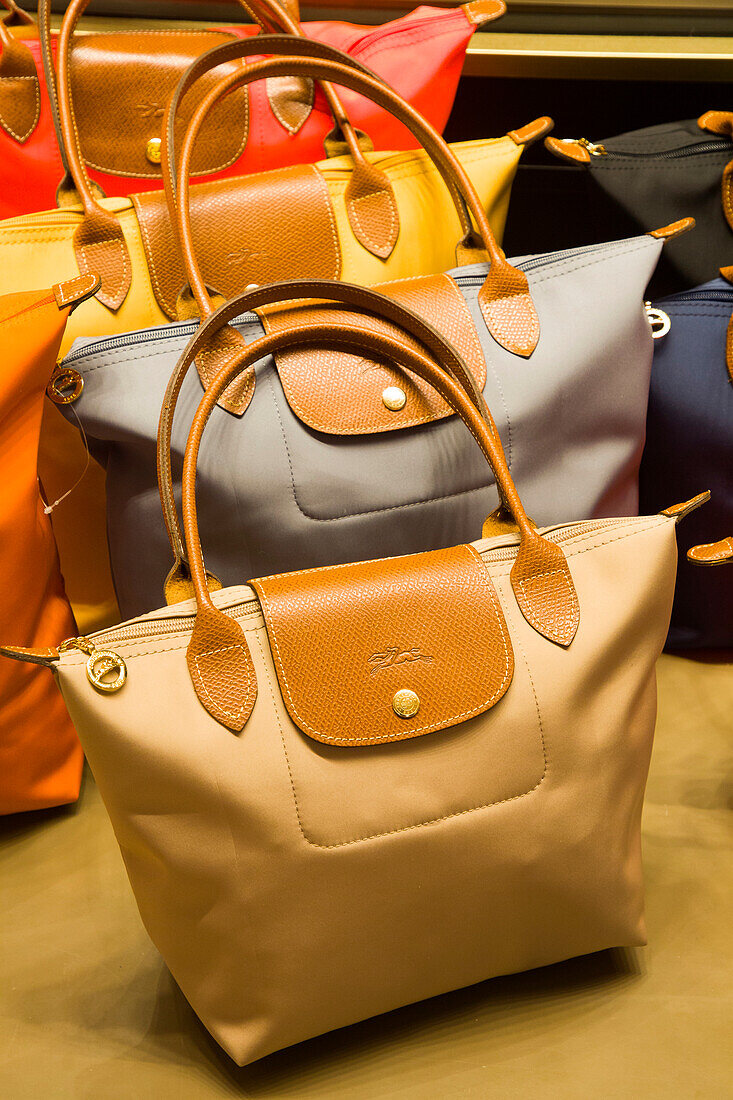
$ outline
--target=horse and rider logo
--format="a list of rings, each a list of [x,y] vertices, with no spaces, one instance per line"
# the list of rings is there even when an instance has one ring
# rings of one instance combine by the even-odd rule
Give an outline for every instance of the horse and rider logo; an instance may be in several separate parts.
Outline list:
[[[410,662],[422,661],[429,662],[433,661],[433,656],[422,653],[419,647],[415,647],[405,650],[401,650],[397,647],[390,647],[382,652],[373,653],[367,661],[371,667],[371,675],[382,669]]]

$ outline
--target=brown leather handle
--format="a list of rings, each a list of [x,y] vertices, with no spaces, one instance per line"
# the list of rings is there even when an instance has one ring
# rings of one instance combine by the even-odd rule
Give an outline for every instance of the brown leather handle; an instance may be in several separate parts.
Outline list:
[[[250,369],[259,359],[279,351],[306,344],[386,358],[428,382],[465,422],[491,467],[518,528],[520,540],[517,556],[509,576],[520,611],[532,628],[559,645],[570,645],[579,622],[579,605],[567,561],[560,546],[541,537],[527,516],[511,477],[501,445],[461,387],[446,371],[417,351],[389,337],[370,332],[356,332],[341,325],[316,325],[303,329],[292,329],[258,339],[230,364],[222,368],[204,394],[194,416],[185,451],[182,482],[182,505],[185,543],[197,606],[196,618],[187,656],[190,675],[200,702],[213,717],[233,730],[242,729],[256,699],[257,685],[251,656],[241,625],[216,607],[209,591],[196,514],[196,468],[203,431],[220,396],[240,371]]]
[[[50,21],[50,0],[39,0],[39,27],[47,85],[65,174],[59,189],[59,201],[64,204],[78,200],[84,209],[84,220],[74,234],[74,249],[80,271],[86,273],[96,269],[102,277],[102,287],[97,298],[112,310],[118,310],[126,298],[131,282],[131,261],[120,223],[116,216],[102,207],[98,200],[99,189],[91,183],[83,161],[73,110],[70,83],[71,46],[77,22],[88,5],[89,0],[71,0],[64,15],[59,33],[56,70],[52,59]],[[236,0],[248,13],[253,14],[263,27],[268,28],[272,24],[295,35],[301,35],[300,26],[278,0]],[[348,141],[350,125],[338,102],[333,102],[334,117],[341,123]],[[352,130],[351,139],[359,156],[358,139]]]
[[[307,44],[272,36],[260,40],[272,56],[228,77],[202,101],[188,128],[177,173],[180,201],[170,198],[177,215],[181,249],[193,292],[203,317],[213,309],[194,251],[187,202],[188,170],[197,131],[217,93],[273,75],[300,75],[329,80],[362,94],[393,115],[411,131],[430,156],[454,197],[461,222],[468,231],[458,250],[458,261],[490,258],[491,266],[478,298],[487,328],[497,342],[512,353],[529,357],[539,340],[539,322],[525,273],[512,267],[497,243],[477,193],[464,169],[444,140],[416,110],[374,75],[357,68],[344,56],[338,61],[306,55]],[[251,54],[247,43],[237,42],[214,48],[195,62],[184,75],[169,105],[166,118],[164,148],[165,173],[168,184],[172,188],[172,170],[169,157],[175,141],[173,122],[176,104],[188,85],[189,74],[199,75],[224,62]],[[471,224],[472,219],[485,257],[477,249]],[[291,56],[278,56],[285,51]]]
[[[191,594],[186,588],[188,577],[185,549],[173,491],[171,456],[171,443],[174,415],[184,379],[213,332],[220,330],[233,318],[267,305],[305,299],[321,299],[341,303],[386,320],[414,338],[436,359],[467,394],[494,434],[498,434],[494,421],[474,378],[460,355],[442,335],[414,312],[377,291],[351,284],[324,280],[296,280],[247,290],[223,305],[198,331],[189,344],[170,377],[163,400],[157,438],[158,483],[165,522],[175,562],[165,588],[175,594],[168,602],[177,602]]]
[[[0,20],[0,24],[6,27],[14,25],[34,25],[34,19],[13,0],[0,0],[0,6],[4,8],[8,14]]]
[[[347,213],[354,236],[366,250],[383,259],[390,255],[396,243],[399,232],[399,213],[391,184],[386,174],[366,159],[365,151],[371,144],[366,135],[354,130],[334,89],[328,82],[320,82],[335,121],[335,132],[341,135],[354,165],[347,189]],[[370,75],[370,71],[340,51],[315,40],[303,37],[268,35],[224,45],[237,48],[214,57],[214,48],[195,60],[183,75],[167,108],[164,127],[169,149],[164,155],[163,169],[169,203],[174,203],[176,176],[175,121],[182,99],[200,78],[226,61],[272,53],[278,56],[310,56],[339,61]],[[217,94],[206,97],[204,111],[195,113],[198,120],[192,140],[196,138],[201,125],[212,107],[232,86],[223,80]],[[199,304],[200,310],[210,304],[206,295]]]

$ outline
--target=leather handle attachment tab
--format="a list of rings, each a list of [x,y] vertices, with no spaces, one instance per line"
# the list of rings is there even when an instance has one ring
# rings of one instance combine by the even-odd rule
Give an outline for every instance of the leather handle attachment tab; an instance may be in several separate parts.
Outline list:
[[[291,329],[261,338],[247,347],[240,361],[223,367],[204,394],[194,416],[185,451],[182,484],[182,507],[185,542],[197,606],[196,619],[187,654],[189,672],[200,702],[213,717],[234,732],[243,729],[256,700],[257,684],[251,656],[241,625],[216,607],[209,592],[196,515],[196,467],[203,432],[217,401],[239,371],[250,368],[260,359],[276,352],[306,344],[385,357],[428,382],[464,421],[493,471],[519,531],[519,550],[510,575],[514,595],[526,621],[539,633],[562,646],[570,645],[579,623],[579,604],[567,561],[560,546],[543,538],[529,520],[512,480],[500,442],[462,388],[446,371],[417,351],[389,337],[336,325],[316,325],[303,329]],[[193,339],[182,360],[192,359]],[[203,324],[202,332],[214,318]]]
[[[22,12],[9,0],[4,5],[11,14],[0,22],[0,126],[18,144],[24,144],[35,130],[40,117],[41,97],[39,79],[34,59],[27,45],[12,34],[9,27]]]

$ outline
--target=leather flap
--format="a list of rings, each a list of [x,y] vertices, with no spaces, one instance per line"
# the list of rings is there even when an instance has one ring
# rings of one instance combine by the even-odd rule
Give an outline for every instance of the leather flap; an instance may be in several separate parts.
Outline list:
[[[357,435],[402,429],[435,421],[452,414],[452,410],[428,383],[389,363],[313,347],[277,353],[276,363],[283,388],[292,411],[310,428],[328,434]],[[444,274],[403,280],[374,287],[415,312],[445,336],[463,358],[481,390],[486,381],[486,365],[478,335],[463,295],[450,277]],[[271,306],[258,311],[268,333],[312,324],[337,323],[387,334],[403,343],[419,347],[404,331],[385,320],[328,303],[299,303],[294,306]],[[402,407],[390,408],[385,402],[385,389],[400,390],[406,399],[395,402]]]
[[[505,694],[513,675],[513,654],[505,620],[489,572],[473,546],[463,546],[421,554],[278,575],[251,582],[260,600],[282,695],[288,714],[303,733],[329,746],[366,747],[411,738],[448,728],[488,710]]]
[[[74,43],[72,58],[72,97],[83,157],[90,167],[115,175],[161,178],[161,166],[148,158],[148,141],[162,138],[163,115],[169,99],[184,71],[198,55],[237,36],[224,32],[196,31],[148,31],[80,36]],[[205,121],[196,144],[192,165],[194,175],[221,171],[238,159],[246,144],[248,132],[248,97],[246,87],[233,92],[215,107]],[[181,139],[195,108],[207,92],[227,72],[242,68],[241,60],[220,67],[203,77],[184,99],[177,117],[177,133]]]
[[[232,178],[194,185],[191,189],[191,215],[194,249],[207,285],[227,298],[241,292],[250,283],[264,284],[285,279],[340,277],[341,259],[331,201],[325,181],[314,165],[298,165],[240,178]],[[132,196],[139,221],[154,292],[160,306],[169,318],[176,319],[176,301],[187,280],[170,222],[164,193],[152,192]]]

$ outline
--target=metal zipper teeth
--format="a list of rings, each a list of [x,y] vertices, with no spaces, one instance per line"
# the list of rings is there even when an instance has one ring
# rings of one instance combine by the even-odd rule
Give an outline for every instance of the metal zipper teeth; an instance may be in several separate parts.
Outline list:
[[[683,157],[714,152],[726,152],[733,155],[733,144],[723,140],[703,142],[683,149],[654,152],[635,152],[610,149],[606,146],[606,156],[615,157],[623,157],[635,159],[675,159]]]
[[[93,356],[122,347],[126,347],[158,341],[166,341],[190,337],[198,330],[198,322],[178,322],[117,336],[110,337],[88,343],[78,350],[69,352],[62,361],[63,367]],[[558,263],[571,256],[582,256],[609,249],[609,244],[602,243],[582,248],[565,250],[531,258],[518,263],[514,266],[525,271]],[[455,282],[460,286],[479,286],[483,284],[485,275],[463,275],[459,273],[452,276]],[[247,313],[234,320],[243,325],[254,323],[259,318],[254,314]]]
[[[688,292],[678,295],[670,296],[670,298],[661,300],[657,303],[660,307],[665,305],[670,306],[681,302],[706,300],[707,301],[719,301],[729,304],[733,298],[733,287],[728,291],[724,289],[719,290]]]
[[[184,632],[192,627],[195,620],[195,612],[187,615],[160,619],[145,620],[126,627],[114,628],[87,636],[89,641],[95,644],[95,648],[105,648],[122,642],[140,640],[164,635]],[[556,543],[567,541],[579,534],[589,534],[609,527],[635,523],[635,519],[624,520],[615,518],[588,523],[576,523],[545,532],[545,537]],[[517,555],[519,543],[510,546],[488,549],[481,552],[481,556],[484,561],[492,563],[513,560]],[[228,613],[236,613],[235,618],[243,617],[248,614],[261,612],[259,602],[255,599],[246,599],[221,608]]]

